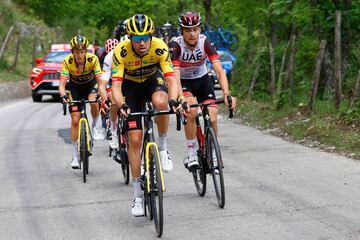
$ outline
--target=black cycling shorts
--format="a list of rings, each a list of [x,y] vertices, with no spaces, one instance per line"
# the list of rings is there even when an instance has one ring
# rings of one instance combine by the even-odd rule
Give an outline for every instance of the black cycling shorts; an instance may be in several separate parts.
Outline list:
[[[70,100],[75,100],[88,99],[89,94],[98,92],[98,85],[96,80],[94,77],[89,83],[83,84],[77,84],[71,81],[71,80],[67,83],[66,88],[68,91]],[[69,106],[69,109],[70,113],[75,112],[79,112],[82,110],[80,104],[81,103],[74,103]]]
[[[132,112],[139,112],[143,111],[144,103],[152,100],[152,96],[154,92],[160,91],[167,92],[167,88],[162,73],[156,70],[156,73],[145,81],[146,82],[139,83],[129,80],[123,79],[122,87],[122,91],[124,98],[125,96],[125,101],[130,108]],[[142,117],[128,117],[127,120],[128,126],[127,130],[137,130],[135,129],[142,130]]]
[[[211,81],[208,74],[205,74],[205,75],[199,78],[191,79],[181,79],[181,83],[185,98],[186,97],[191,96],[189,93],[193,94],[191,95],[197,98],[198,103],[201,103],[205,101],[212,100],[216,100],[216,98],[212,82]]]

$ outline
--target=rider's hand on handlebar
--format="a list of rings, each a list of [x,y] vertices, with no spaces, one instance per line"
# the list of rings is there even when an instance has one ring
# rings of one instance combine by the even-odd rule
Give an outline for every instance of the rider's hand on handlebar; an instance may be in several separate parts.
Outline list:
[[[61,103],[63,104],[67,104],[69,99],[67,95],[65,95],[61,97]]]
[[[171,111],[176,112],[181,108],[181,107],[180,103],[176,100],[174,99],[170,99],[168,102],[169,106]]]
[[[105,113],[105,111],[109,109],[110,102],[108,101],[110,100],[102,100],[101,102],[101,106],[99,107],[101,107],[100,111],[104,113]]]
[[[228,109],[229,107],[228,97],[227,99],[228,95],[231,99],[231,110],[234,111],[235,111],[236,106],[237,98],[231,96],[227,94],[224,94],[224,98],[225,104],[227,107]]]
[[[131,111],[130,110],[129,106],[125,103],[124,102],[120,108],[120,113],[122,117],[127,118]]]
[[[181,105],[182,109],[182,113],[186,118],[187,116],[187,115],[190,111],[190,107],[188,102],[187,101],[184,97],[180,98],[179,97],[179,102]]]

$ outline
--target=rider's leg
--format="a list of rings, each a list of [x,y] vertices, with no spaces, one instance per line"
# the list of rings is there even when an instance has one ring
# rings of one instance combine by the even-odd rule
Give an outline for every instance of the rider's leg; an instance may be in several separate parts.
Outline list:
[[[173,169],[173,162],[172,162],[170,154],[167,147],[167,134],[169,122],[169,115],[161,115],[156,117],[156,121],[158,128],[158,144],[160,156],[162,164],[162,168],[165,172],[170,171]],[[165,111],[169,109],[168,102],[168,96],[166,92],[164,91],[157,91],[152,94],[152,102],[157,110],[158,111]]]
[[[208,107],[209,111],[211,124],[213,128],[216,135],[218,135],[217,117],[218,110],[217,106],[213,106],[211,105]]]
[[[93,119],[92,126],[93,127],[94,127],[98,126],[99,118],[100,115],[99,110],[99,104],[97,103],[92,103],[90,104],[91,106],[91,114]],[[88,96],[88,100],[95,100],[96,98],[97,93],[90,93]]]
[[[110,109],[109,114],[111,123],[111,127],[112,131],[116,131],[117,127],[117,123],[116,125],[117,119],[117,113],[118,109],[115,104],[110,107]],[[114,100],[112,94],[110,94],[109,97],[111,102],[114,103],[116,102]]]
[[[112,149],[114,149],[118,148],[118,144],[117,127],[117,113],[118,107],[117,109],[116,105],[111,105],[110,108],[109,112],[110,124],[111,137],[109,140],[109,144]],[[112,94],[110,94],[109,97],[111,102],[114,103],[116,102],[113,99]]]
[[[141,156],[140,154],[142,142],[142,130],[134,130],[128,132],[129,141],[128,152],[128,156],[131,169],[132,179],[134,194],[134,199],[138,199],[143,197],[143,194],[141,188],[141,177],[140,175],[141,171],[140,172],[141,164]],[[134,214],[132,215],[138,215],[136,214],[132,213]]]
[[[142,143],[142,130],[132,130],[128,132],[129,141],[128,150],[128,156],[131,169],[133,187],[134,191],[134,197],[132,209],[132,214],[135,216],[140,216],[144,214],[144,210],[143,210],[142,206],[135,206],[135,202],[141,200],[143,197],[143,193],[141,189],[141,175],[140,177],[141,169],[141,154],[140,154]]]
[[[71,137],[73,148],[73,158],[77,157],[78,154],[77,149],[78,135],[78,131],[80,116],[80,112],[72,112],[71,115]]]
[[[169,116],[167,115],[161,115],[156,117],[156,122],[158,127],[159,137],[159,149],[160,151],[168,149],[167,148],[166,138],[168,129],[169,121]],[[160,91],[158,91],[152,94],[152,102],[154,105],[156,110],[159,111],[165,111],[169,109],[168,106],[168,96],[166,92]]]

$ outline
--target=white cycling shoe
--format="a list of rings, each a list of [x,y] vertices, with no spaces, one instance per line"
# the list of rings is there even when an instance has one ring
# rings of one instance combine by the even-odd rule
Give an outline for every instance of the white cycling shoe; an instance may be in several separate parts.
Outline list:
[[[78,157],[75,157],[72,159],[71,166],[73,169],[79,169],[80,167],[80,165]]]
[[[113,149],[117,149],[119,147],[118,144],[118,137],[116,131],[112,131],[111,134],[111,140],[109,142],[109,146]]]
[[[142,216],[144,215],[144,211],[143,200],[142,198],[135,198],[133,201],[131,212],[133,216],[138,217]]]
[[[195,168],[199,165],[198,161],[198,157],[196,153],[196,152],[192,153],[189,153],[187,157],[185,157],[184,162],[185,167],[189,169],[190,168]]]
[[[164,150],[159,152],[160,153],[160,157],[162,164],[162,168],[164,172],[169,172],[173,170],[173,162],[172,162],[170,154],[168,150]]]
[[[101,140],[101,134],[100,130],[101,131],[99,127],[94,127],[92,132],[93,134],[93,139],[96,140]]]

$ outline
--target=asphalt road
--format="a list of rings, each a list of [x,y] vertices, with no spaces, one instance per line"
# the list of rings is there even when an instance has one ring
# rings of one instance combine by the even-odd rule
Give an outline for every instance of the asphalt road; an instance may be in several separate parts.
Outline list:
[[[190,174],[184,169],[182,162],[186,149],[183,133],[176,132],[173,120],[169,134],[169,144],[175,166],[174,171],[165,175],[167,190],[164,194],[164,207],[165,221],[163,239],[297,239],[301,240],[306,239],[360,239],[360,162],[333,154],[326,153],[288,142],[237,123],[224,117],[219,119],[219,139],[225,164],[226,204],[224,209],[218,208],[212,182],[208,179],[208,193],[202,198],[197,195]],[[131,215],[130,210],[132,195],[132,187],[123,184],[120,166],[107,156],[107,142],[96,142],[94,153],[90,160],[90,172],[86,185],[82,181],[81,171],[70,169],[71,149],[69,131],[69,116],[63,117],[59,103],[48,102],[34,103],[29,98],[24,100],[0,104],[0,239],[156,239],[153,223],[144,217],[136,218]]]

